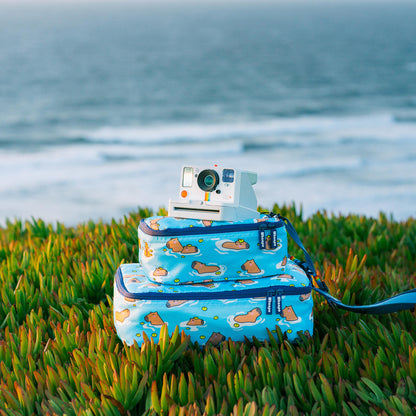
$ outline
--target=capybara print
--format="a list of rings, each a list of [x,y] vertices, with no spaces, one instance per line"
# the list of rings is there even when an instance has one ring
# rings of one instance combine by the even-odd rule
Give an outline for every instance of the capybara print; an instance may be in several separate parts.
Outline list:
[[[162,218],[156,218],[151,220],[149,225],[151,229],[155,230],[159,230],[160,227],[158,221]]]
[[[115,319],[120,322],[124,322],[130,315],[130,311],[129,309],[125,309],[119,312],[120,311],[117,311],[115,313]]]
[[[166,244],[167,248],[172,250],[172,252],[176,253],[189,254],[193,254],[198,252],[198,248],[197,247],[190,244],[183,246],[178,239],[179,238],[171,238]]]
[[[179,242],[178,238],[171,238],[166,244],[167,248],[171,249],[174,253],[182,252],[183,248],[182,244]]]
[[[214,283],[196,283],[191,282],[187,283],[195,287],[205,287],[211,289],[216,287]]]
[[[187,323],[187,325],[192,326],[199,326],[204,325],[205,321],[197,317],[192,317]]]
[[[189,301],[185,300],[170,300],[166,303],[166,307],[168,308],[177,307]]]
[[[245,314],[237,315],[234,317],[234,321],[240,323],[254,323],[257,319],[262,313],[261,309],[258,307],[256,307]]]
[[[150,323],[152,325],[158,326],[163,325],[164,322],[159,315],[158,312],[150,312],[149,314],[144,317],[145,321]]]
[[[311,295],[311,293],[306,293],[308,294],[304,294],[300,295],[299,300],[302,301],[302,302],[307,300],[310,299]]]
[[[154,288],[158,288],[161,286],[155,283],[149,283],[145,285],[145,287]]]
[[[264,218],[260,218],[256,219],[256,221],[257,223],[262,222],[264,222],[268,220],[270,218],[266,217],[262,217]]]
[[[279,274],[281,275],[277,275],[277,276],[272,278],[273,280],[282,279],[289,279],[293,280],[294,278],[294,276],[287,274]]]
[[[247,273],[251,274],[255,274],[260,273],[261,270],[260,269],[254,260],[255,259],[250,259],[252,260],[247,260],[241,267],[242,270],[247,271]]]
[[[227,241],[222,244],[222,247],[226,249],[236,250],[240,250],[249,249],[250,246],[247,242],[242,239],[239,239],[235,241]]]
[[[226,338],[224,335],[219,332],[213,332],[207,342],[208,344],[210,343],[214,346],[218,346],[221,342],[225,340]]]
[[[209,265],[202,263],[198,261],[194,261],[191,266],[194,270],[196,270],[199,274],[212,273],[218,272],[220,269],[220,267],[215,265]]]
[[[213,226],[212,225],[213,221],[211,220],[203,220],[202,222],[205,227]]]
[[[249,279],[240,279],[242,280],[238,280],[235,282],[245,285],[251,285],[257,283],[253,280]]]
[[[167,276],[168,272],[167,270],[162,267],[158,267],[158,269],[157,267],[153,273],[153,276]]]
[[[298,317],[294,311],[292,306],[288,306],[284,308],[282,312],[282,316],[288,321],[295,321],[299,318]]]
[[[197,247],[190,244],[189,244],[185,246],[181,252],[183,254],[193,254],[198,252],[198,248]]]

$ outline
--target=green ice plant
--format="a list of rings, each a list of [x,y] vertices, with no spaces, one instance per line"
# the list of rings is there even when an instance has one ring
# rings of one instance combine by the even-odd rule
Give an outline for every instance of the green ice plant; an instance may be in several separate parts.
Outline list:
[[[125,345],[118,339],[113,326],[112,296],[114,271],[121,262],[137,262],[137,227],[141,218],[152,215],[151,209],[139,209],[119,220],[108,223],[89,221],[70,228],[60,223],[49,224],[39,219],[7,221],[0,231],[0,415],[242,415],[373,415],[382,414],[401,415],[414,414],[416,407],[416,343],[415,312],[409,311],[383,316],[367,316],[332,310],[323,299],[315,294],[315,330],[312,339],[301,334],[298,344],[287,343],[278,327],[264,343],[253,338],[244,342],[225,341],[217,347],[192,344],[182,331],[162,327],[158,343],[146,338],[142,347]],[[332,294],[347,303],[372,303],[416,286],[416,222],[413,218],[398,223],[382,213],[376,218],[353,215],[337,217],[321,211],[302,221],[302,213],[293,206],[274,207],[273,211],[280,212],[294,223],[303,242],[313,255],[322,278],[326,281]],[[301,258],[301,251],[290,242],[290,253]]]

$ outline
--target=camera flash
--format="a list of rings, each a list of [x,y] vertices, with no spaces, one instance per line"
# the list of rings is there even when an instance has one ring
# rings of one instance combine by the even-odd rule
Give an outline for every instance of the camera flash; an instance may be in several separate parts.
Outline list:
[[[191,167],[184,167],[183,170],[183,179],[182,186],[185,187],[191,187],[192,185],[193,172],[193,168]]]

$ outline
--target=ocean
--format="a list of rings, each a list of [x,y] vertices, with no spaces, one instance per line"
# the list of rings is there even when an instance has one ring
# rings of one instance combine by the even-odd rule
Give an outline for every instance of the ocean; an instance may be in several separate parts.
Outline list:
[[[0,3],[0,224],[16,218],[24,220],[34,217],[70,225],[90,220],[115,220],[140,206],[156,210],[178,196],[182,165],[210,167],[214,164],[258,172],[256,191],[259,206],[270,210],[274,203],[302,206],[305,218],[321,209],[336,215],[354,213],[377,217],[380,211],[400,221],[416,215],[416,2],[341,2],[214,2],[198,1],[143,3]]]

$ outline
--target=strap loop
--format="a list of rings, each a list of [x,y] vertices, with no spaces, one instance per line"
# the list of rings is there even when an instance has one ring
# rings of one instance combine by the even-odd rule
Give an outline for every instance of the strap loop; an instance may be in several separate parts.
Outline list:
[[[276,214],[271,212],[268,214],[272,217],[276,217],[280,219],[285,222],[287,232],[298,246],[300,247],[304,254],[305,260],[304,262],[298,262],[298,264],[306,273],[311,280],[315,281],[319,288],[324,291],[328,293],[328,288],[324,281],[318,278],[317,275],[312,258],[311,257],[305,248],[298,235],[295,229],[288,219],[279,214]]]

